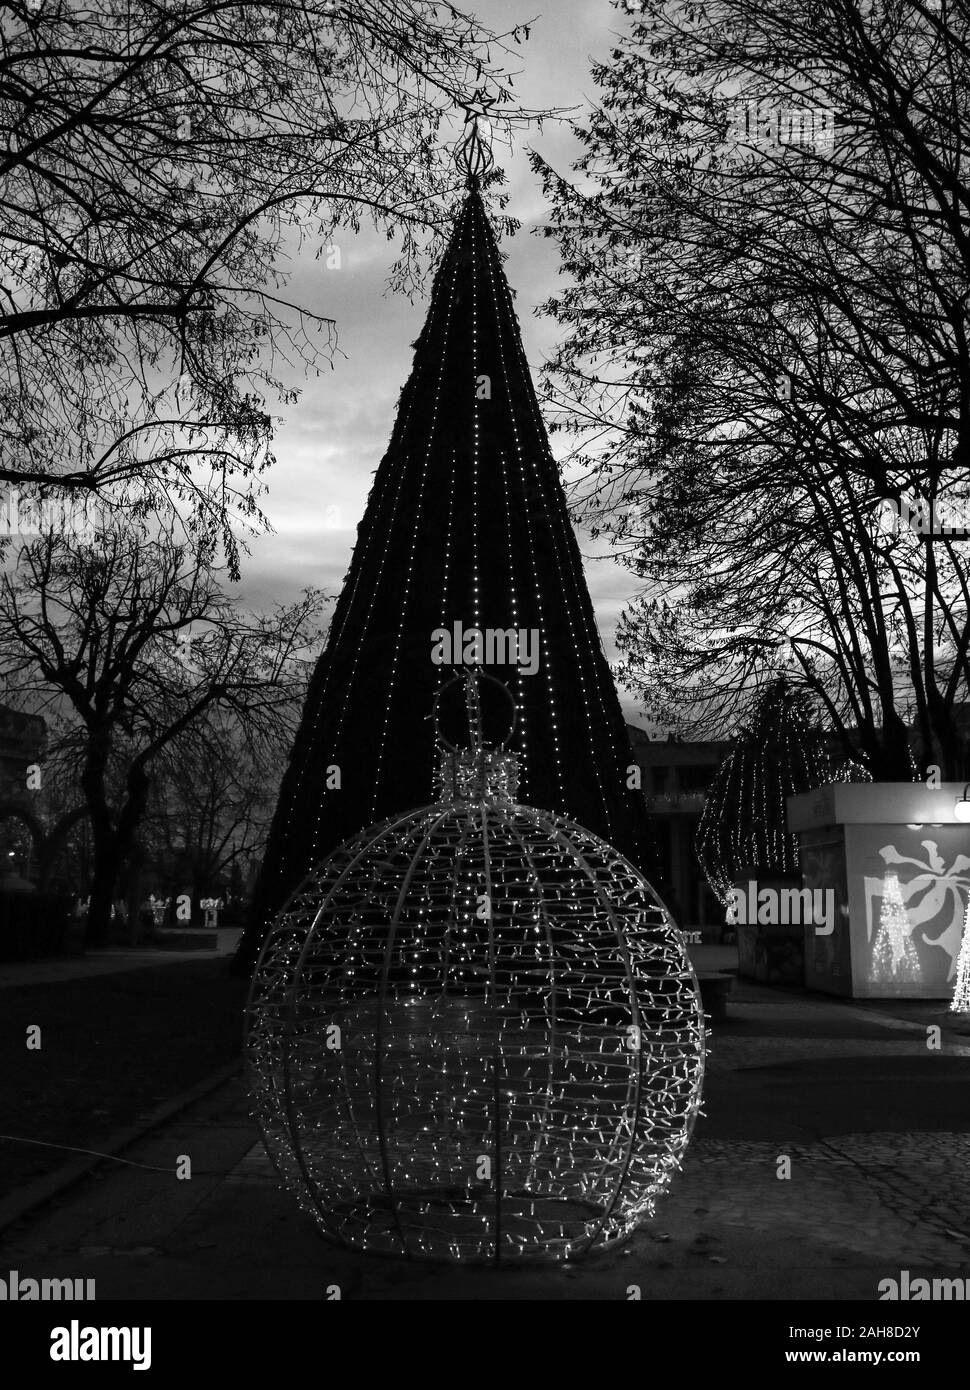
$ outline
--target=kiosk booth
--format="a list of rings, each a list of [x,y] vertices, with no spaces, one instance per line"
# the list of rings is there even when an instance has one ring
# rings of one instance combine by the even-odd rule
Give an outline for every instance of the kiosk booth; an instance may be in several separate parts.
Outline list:
[[[963,784],[945,783],[935,787],[919,783],[837,783],[787,799],[789,829],[799,836],[803,885],[832,894],[832,924],[814,923],[805,926],[804,981],[806,987],[849,997],[943,999],[951,997],[970,892],[970,809]]]

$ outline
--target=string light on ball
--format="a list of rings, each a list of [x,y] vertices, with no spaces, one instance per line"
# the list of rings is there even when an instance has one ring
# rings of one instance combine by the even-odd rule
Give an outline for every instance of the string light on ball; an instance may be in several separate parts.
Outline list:
[[[528,659],[485,657],[514,691],[518,717],[515,747],[525,799],[579,820],[638,864],[648,856],[649,830],[642,798],[630,793],[625,780],[630,756],[623,715],[599,636],[559,471],[544,428],[499,247],[481,191],[491,166],[485,101],[478,101],[458,153],[468,186],[435,278],[429,308],[400,400],[389,445],[375,475],[348,571],[310,687],[279,798],[244,940],[249,969],[269,923],[304,876],[348,836],[432,795],[433,742],[426,711],[450,668],[468,661],[458,637],[451,656],[435,649],[437,631],[527,634]]]
[[[503,743],[489,747],[483,738],[478,672],[465,672],[438,690],[433,713],[440,755],[435,802],[373,827],[342,846],[312,873],[274,923],[254,973],[247,1015],[247,1057],[257,1120],[280,1175],[330,1239],[354,1249],[421,1258],[496,1262],[574,1258],[622,1242],[649,1216],[682,1160],[700,1104],[704,1059],[703,1013],[682,936],[642,874],[605,841],[562,816],[517,803],[518,763]],[[460,749],[443,738],[438,723],[439,702],[448,688],[464,680],[470,743]]]

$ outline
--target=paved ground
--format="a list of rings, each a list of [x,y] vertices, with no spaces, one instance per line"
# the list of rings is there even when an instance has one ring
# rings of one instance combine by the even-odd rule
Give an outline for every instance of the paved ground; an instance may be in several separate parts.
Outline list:
[[[45,974],[56,964],[56,979],[38,978],[42,965],[12,967],[0,992],[0,1230],[10,1201],[7,1195],[33,1181],[42,1181],[71,1158],[69,1147],[103,1151],[116,1145],[119,1134],[148,1123],[156,1109],[238,1059],[247,982],[228,975],[228,957],[200,952],[183,955],[151,950],[131,955],[103,954],[43,966]]]
[[[945,1030],[938,1049],[927,1047],[926,1018],[951,1023],[941,1007],[890,1003],[864,1006],[745,984],[733,996],[727,1020],[712,1032],[704,1108],[684,1166],[654,1217],[623,1250],[577,1265],[549,1269],[457,1270],[357,1255],[328,1246],[271,1172],[250,1120],[242,1078],[232,1080],[124,1152],[127,1163],[108,1162],[53,1204],[8,1230],[0,1246],[0,1265],[37,1277],[94,1277],[99,1298],[174,1299],[316,1299],[334,1295],[360,1299],[627,1299],[637,1291],[643,1299],[875,1299],[879,1280],[895,1277],[970,1277],[970,1037]],[[181,1155],[191,1157],[191,1180],[175,1176]],[[719,962],[707,955],[698,965],[714,969]]]
[[[39,960],[0,963],[0,989],[84,979],[156,966],[160,963],[171,963],[183,960],[202,960],[225,956],[236,949],[241,932],[238,928],[220,928],[217,932],[217,948],[212,950],[166,951],[136,947],[113,946],[89,949],[82,955]]]

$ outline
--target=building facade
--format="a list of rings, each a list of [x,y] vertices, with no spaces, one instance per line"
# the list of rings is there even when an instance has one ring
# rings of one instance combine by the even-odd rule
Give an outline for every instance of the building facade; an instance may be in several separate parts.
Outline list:
[[[704,929],[717,936],[725,924],[725,911],[704,878],[695,851],[695,840],[708,789],[731,744],[727,741],[685,742],[671,736],[653,738],[641,727],[627,724],[634,759],[640,770],[641,787],[651,831],[661,862],[668,866],[668,901],[677,923],[685,930]]]
[[[30,769],[43,758],[46,730],[44,718],[0,705],[0,886],[19,887],[31,880],[36,868],[35,843],[39,829],[31,784]]]

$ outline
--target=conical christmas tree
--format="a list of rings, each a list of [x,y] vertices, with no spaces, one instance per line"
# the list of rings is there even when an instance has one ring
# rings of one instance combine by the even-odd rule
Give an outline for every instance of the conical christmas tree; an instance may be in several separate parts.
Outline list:
[[[435,280],[429,309],[388,448],[376,475],[325,650],[314,674],[286,773],[238,965],[251,966],[270,919],[309,871],[345,839],[370,823],[431,799],[434,737],[427,715],[436,691],[463,664],[483,665],[515,695],[521,799],[576,819],[645,868],[647,825],[642,795],[626,785],[632,755],[616,690],[600,641],[558,470],[546,436],[499,250],[483,203],[474,164],[469,162],[468,190]]]

